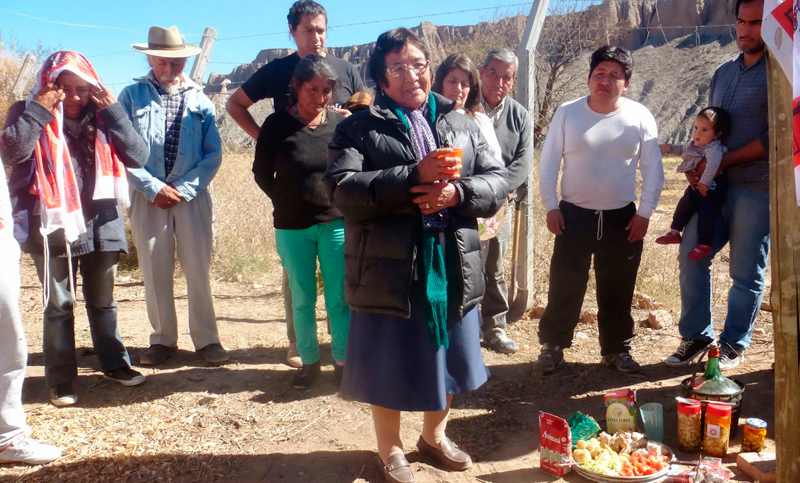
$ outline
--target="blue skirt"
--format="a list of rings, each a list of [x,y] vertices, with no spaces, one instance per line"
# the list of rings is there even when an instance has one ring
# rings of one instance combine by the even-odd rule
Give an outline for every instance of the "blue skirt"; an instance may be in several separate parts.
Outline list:
[[[451,309],[448,319],[449,348],[435,348],[428,335],[424,294],[418,293],[412,301],[412,313],[409,319],[400,317],[352,311],[343,378],[340,391],[344,398],[402,411],[437,411],[446,409],[446,395],[472,391],[485,384],[489,373],[483,362],[480,344],[480,316],[476,306],[461,317]]]

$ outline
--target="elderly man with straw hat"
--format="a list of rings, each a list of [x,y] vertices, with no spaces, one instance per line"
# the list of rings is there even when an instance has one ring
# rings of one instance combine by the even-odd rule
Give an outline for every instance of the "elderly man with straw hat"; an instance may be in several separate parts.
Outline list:
[[[150,347],[141,355],[140,362],[144,365],[157,365],[169,359],[176,350],[178,343],[177,319],[174,302],[173,280],[176,250],[187,284],[190,334],[197,353],[210,363],[222,363],[230,357],[220,344],[209,279],[212,244],[212,201],[207,188],[221,164],[221,139],[215,123],[215,110],[211,101],[183,72],[189,58],[201,52],[199,47],[185,43],[177,27],[164,28],[150,27],[147,44],[132,44],[133,49],[146,55],[152,70],[121,91],[119,100],[149,148],[149,157],[144,168],[127,170],[132,192],[129,216],[145,287],[148,317],[153,329],[150,339]]]

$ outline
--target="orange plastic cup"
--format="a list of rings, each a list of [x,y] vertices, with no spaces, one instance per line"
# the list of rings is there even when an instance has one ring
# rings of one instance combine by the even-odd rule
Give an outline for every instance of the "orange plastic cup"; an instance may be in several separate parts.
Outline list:
[[[462,148],[452,148],[452,152],[447,154],[440,155],[439,158],[456,157],[460,160],[462,160],[463,152]],[[454,168],[454,169],[450,171],[445,171],[444,174],[451,175],[449,176],[460,174],[460,168]]]

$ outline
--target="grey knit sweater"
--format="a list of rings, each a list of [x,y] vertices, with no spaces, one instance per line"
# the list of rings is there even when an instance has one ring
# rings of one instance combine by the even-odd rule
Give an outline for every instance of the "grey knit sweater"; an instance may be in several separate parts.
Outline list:
[[[23,100],[10,107],[3,129],[0,133],[0,155],[4,164],[12,167],[9,183],[9,189],[13,204],[14,234],[24,253],[43,254],[43,240],[39,231],[40,219],[36,211],[37,197],[29,192],[34,179],[34,164],[33,151],[44,126],[53,120],[53,114],[36,102],[32,102],[26,107]],[[94,159],[82,159],[77,149],[69,148],[80,192],[81,203],[86,224],[86,232],[70,245],[72,256],[80,256],[95,251],[118,251],[127,252],[128,247],[119,203],[114,199],[92,200],[95,181]],[[115,103],[110,106],[96,111],[108,128],[109,135],[123,164],[128,167],[140,167],[145,164],[148,154],[146,144],[136,131],[119,103]],[[50,256],[66,256],[66,246],[63,231],[59,230],[49,236]]]
[[[503,110],[493,124],[502,152],[502,157],[508,171],[507,177],[510,192],[513,193],[525,183],[531,173],[533,154],[532,120],[529,112],[519,103],[510,97],[506,97]]]

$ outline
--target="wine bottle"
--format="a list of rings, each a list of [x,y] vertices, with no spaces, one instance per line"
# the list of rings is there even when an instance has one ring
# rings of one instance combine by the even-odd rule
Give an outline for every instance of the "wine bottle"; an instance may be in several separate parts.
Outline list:
[[[716,344],[712,344],[708,354],[708,360],[706,370],[701,379],[695,383],[694,390],[699,393],[714,395],[727,395],[735,393],[741,390],[740,386],[735,382],[722,374],[719,365],[720,351]]]

